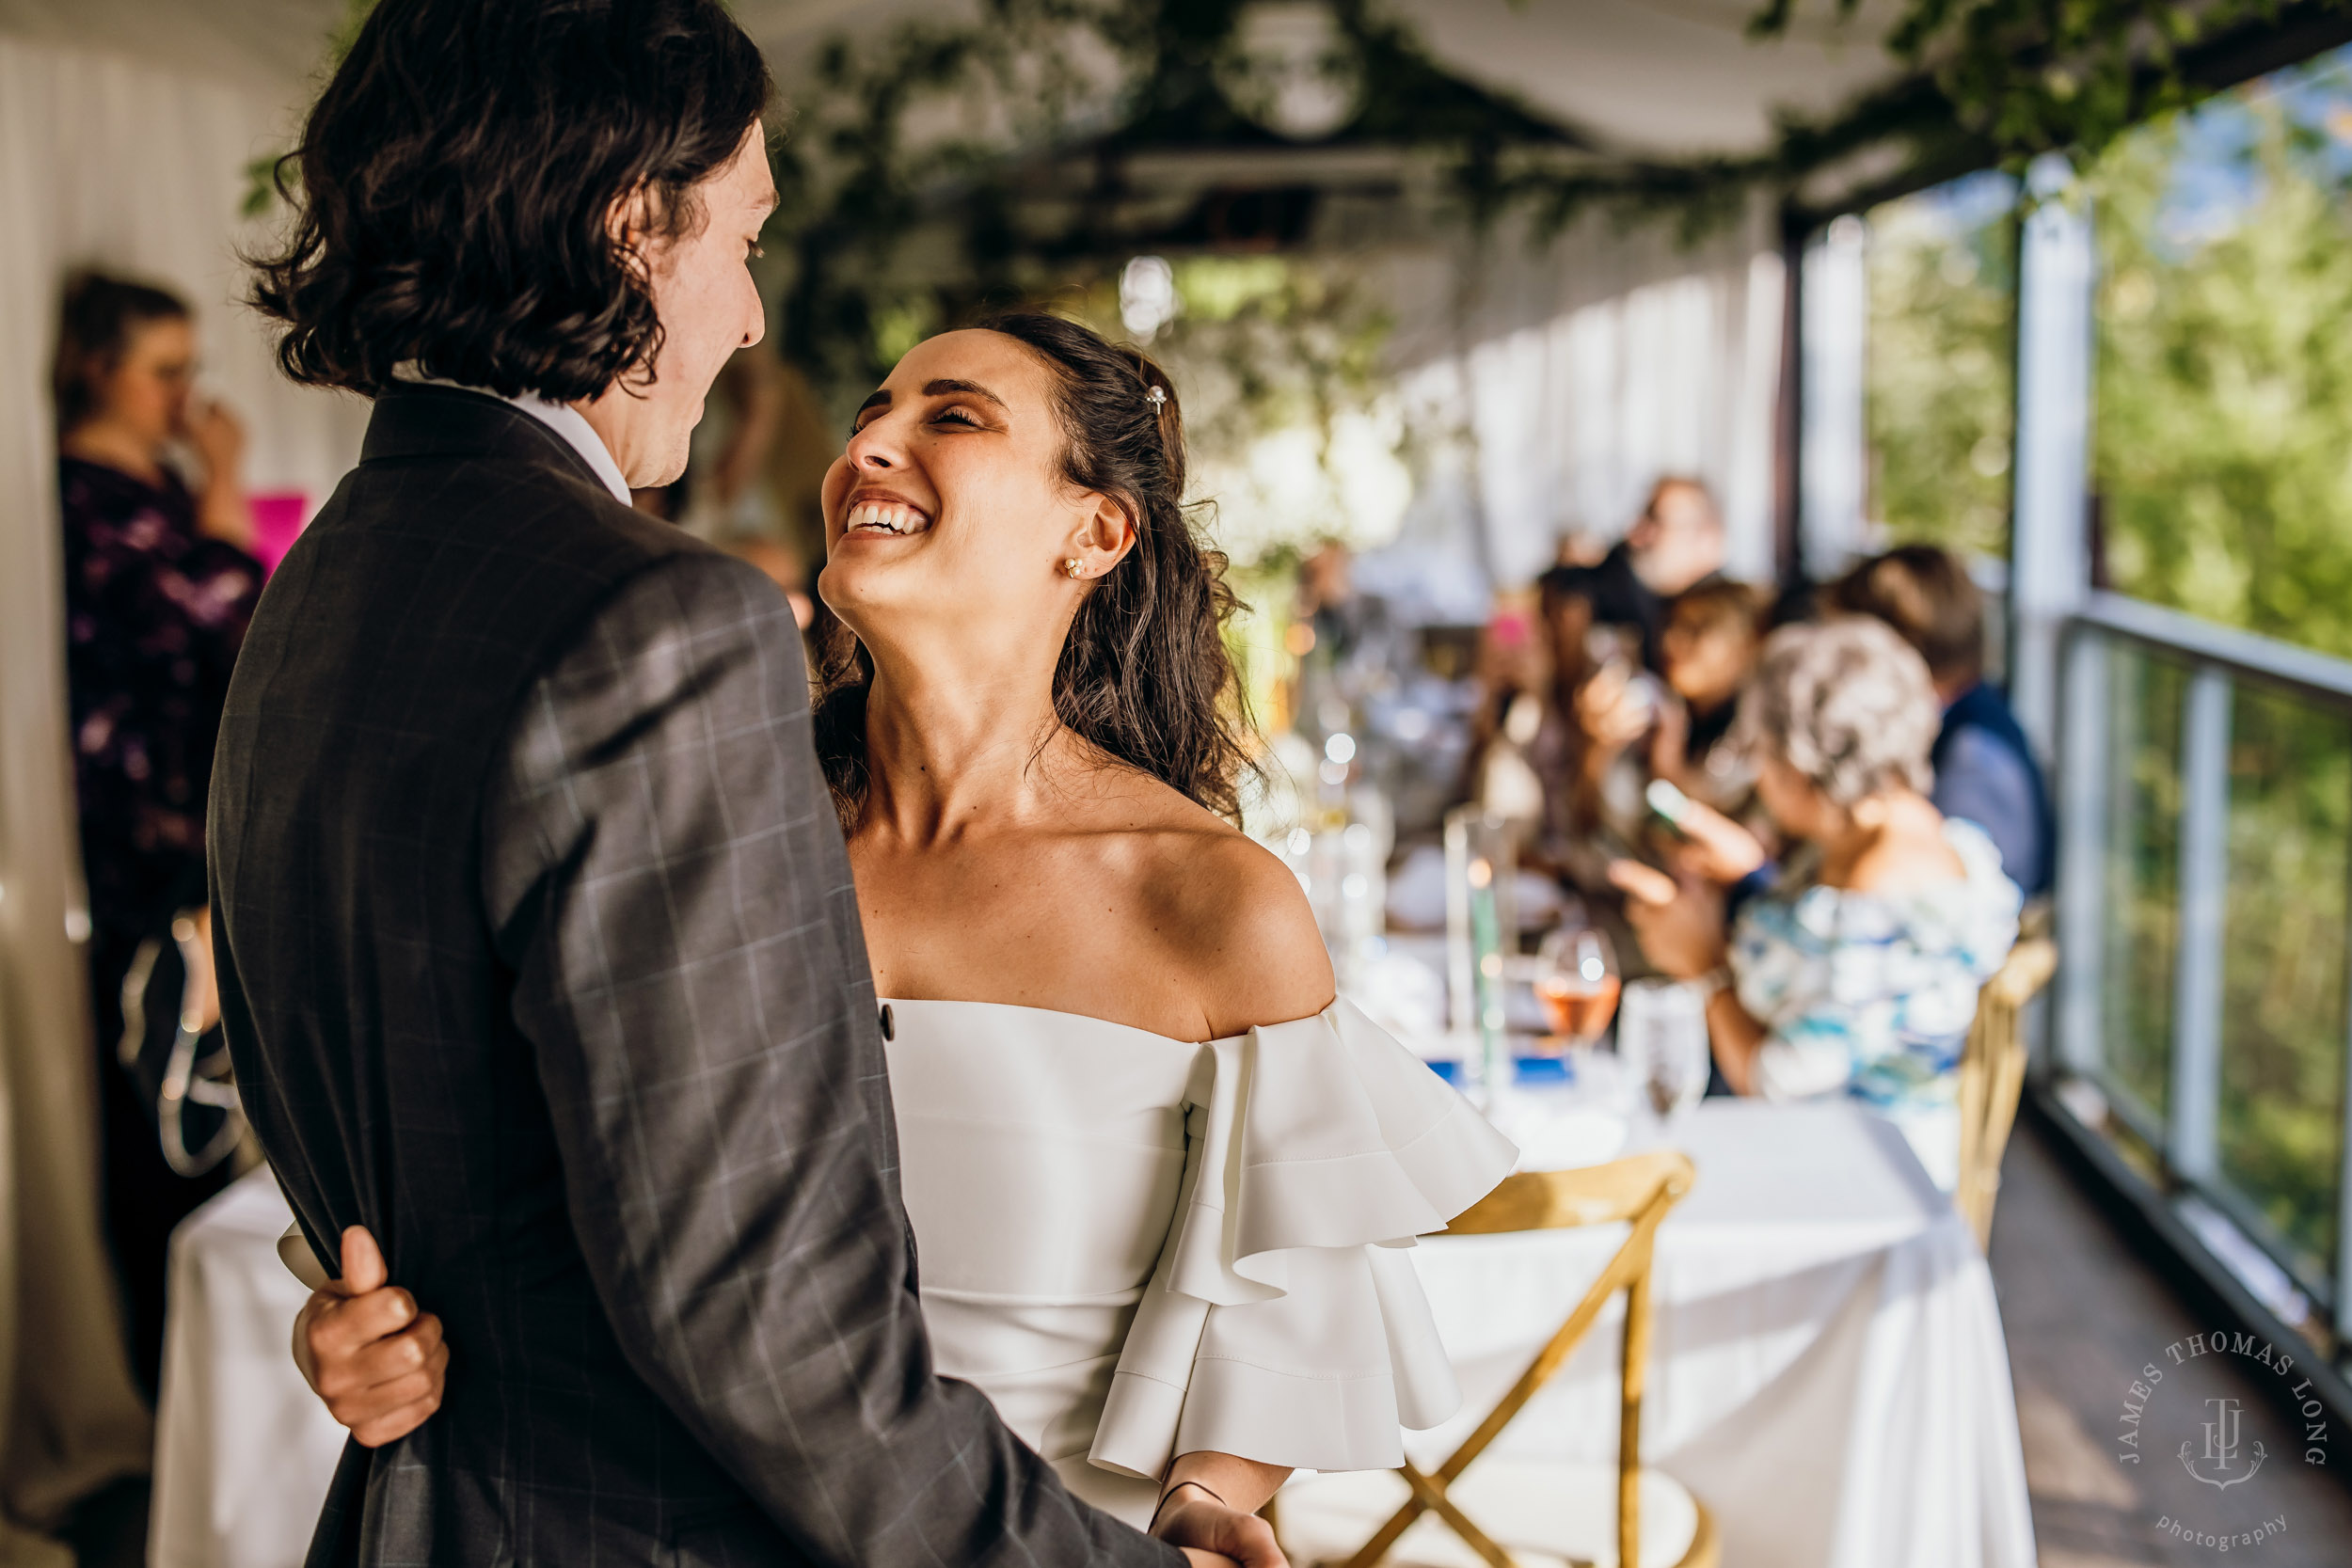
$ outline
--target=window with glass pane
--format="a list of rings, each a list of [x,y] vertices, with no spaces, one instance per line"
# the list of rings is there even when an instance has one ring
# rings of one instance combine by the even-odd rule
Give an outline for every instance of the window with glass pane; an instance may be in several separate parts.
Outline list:
[[[2173,980],[2179,925],[2179,843],[2182,792],[2182,729],[2188,673],[2185,665],[2120,640],[2109,649],[2110,694],[2109,802],[2106,816],[2106,947],[2101,969],[2103,1055],[2112,1087],[2121,1090],[2145,1134],[2157,1139],[2167,1105],[2174,1008]]]
[[[1932,543],[1979,559],[2005,560],[2008,554],[2014,370],[2014,182],[1990,171],[1882,205],[1868,215],[1869,320],[1867,382],[1872,515],[1895,543]]]
[[[2224,931],[2224,989],[2217,1138],[2223,1177],[2247,1198],[2306,1280],[2326,1279],[2333,1246],[2342,1143],[2346,1016],[2347,890],[2352,881],[2352,728],[2342,711],[2241,680],[2233,705],[2228,892]]]
[[[2344,462],[2345,433],[2352,430],[2352,55],[2340,50],[2140,128],[2116,142],[2092,171],[2090,187],[2103,271],[2098,298],[2093,457],[2106,575],[2118,591],[2338,655],[2352,652],[2352,466]]]

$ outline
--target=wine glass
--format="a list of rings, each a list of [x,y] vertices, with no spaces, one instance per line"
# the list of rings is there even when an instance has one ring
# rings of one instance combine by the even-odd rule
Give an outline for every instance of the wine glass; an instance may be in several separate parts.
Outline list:
[[[1619,1027],[1619,1053],[1631,1083],[1640,1087],[1661,1124],[1671,1122],[1703,1096],[1709,1076],[1710,1055],[1703,990],[1693,985],[1663,979],[1648,979],[1628,988],[1624,1019]]]
[[[1606,1030],[1615,1011],[1621,986],[1618,963],[1607,935],[1596,927],[1557,930],[1544,941],[1538,952],[1534,990],[1556,1035],[1571,1049],[1589,1049]]]

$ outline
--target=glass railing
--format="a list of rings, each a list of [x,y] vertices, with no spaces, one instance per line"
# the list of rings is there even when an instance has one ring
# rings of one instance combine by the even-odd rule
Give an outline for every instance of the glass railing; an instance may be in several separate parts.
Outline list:
[[[2352,1038],[2346,980],[2352,944],[2352,664],[2129,600],[2101,594],[2070,627],[2061,735],[2062,858],[2058,906],[2062,954],[2053,1065],[2076,1091],[2063,1101],[2119,1146],[2147,1181],[2184,1203],[2187,1219],[2270,1310],[2331,1352],[2352,1340],[2352,1181],[2346,1181],[2346,1079]]]

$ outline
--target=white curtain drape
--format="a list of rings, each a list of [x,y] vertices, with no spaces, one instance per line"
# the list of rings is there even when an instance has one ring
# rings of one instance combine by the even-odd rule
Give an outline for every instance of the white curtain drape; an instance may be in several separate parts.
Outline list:
[[[238,219],[247,161],[281,145],[289,117],[270,95],[114,56],[0,34],[0,1394],[8,1413],[0,1468],[0,1561],[71,1561],[16,1527],[47,1525],[92,1486],[148,1466],[151,1426],[128,1373],[99,1224],[94,1065],[78,936],[87,926],[81,911],[66,734],[54,436],[48,381],[59,286],[68,268],[87,264],[163,282],[184,293],[199,312],[208,386],[234,404],[250,430],[247,482],[258,492],[299,490],[319,500],[356,454],[364,404],[292,387],[276,372],[261,324],[234,302],[244,287],[233,247],[253,236]]]
[[[1626,531],[1659,476],[1696,475],[1714,490],[1725,517],[1732,575],[1759,582],[1774,575],[1774,422],[1782,348],[1786,277],[1761,203],[1742,220],[1690,243],[1663,222],[1629,229],[1595,214],[1543,247],[1505,231],[1467,253],[1429,257],[1401,271],[1402,324],[1397,345],[1406,403],[1417,426],[1460,432],[1448,471],[1426,475],[1407,531],[1423,538],[1476,538],[1498,586],[1520,585],[1553,561],[1562,536],[1575,531],[1606,542]]]

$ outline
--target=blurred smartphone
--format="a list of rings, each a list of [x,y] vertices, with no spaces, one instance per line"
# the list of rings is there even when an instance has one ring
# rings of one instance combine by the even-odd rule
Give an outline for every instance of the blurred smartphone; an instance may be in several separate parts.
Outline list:
[[[1688,797],[1668,780],[1653,779],[1645,787],[1645,800],[1650,816],[1678,837],[1688,838],[1684,824],[1692,805]]]

